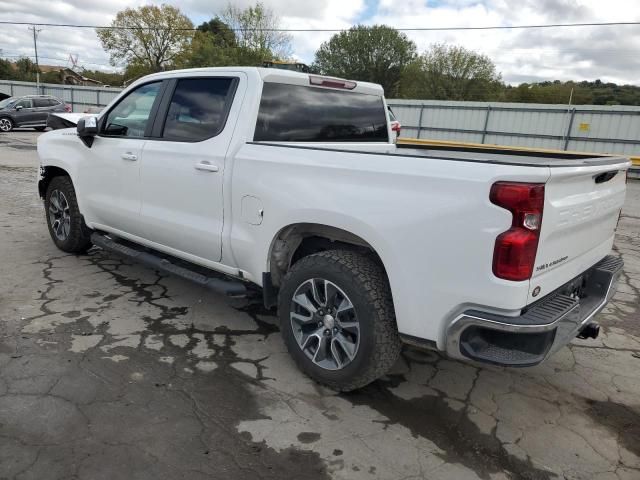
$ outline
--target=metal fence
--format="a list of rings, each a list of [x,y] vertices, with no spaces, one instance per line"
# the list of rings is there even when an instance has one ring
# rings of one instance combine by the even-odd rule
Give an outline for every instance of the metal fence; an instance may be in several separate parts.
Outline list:
[[[568,106],[536,104],[404,100],[387,100],[401,124],[403,137],[466,142],[613,154],[640,155],[640,107],[630,106],[594,106],[590,105]]]
[[[630,106],[567,106],[540,104],[465,102],[421,100],[387,100],[401,123],[404,137],[554,149],[602,153],[623,154],[633,156],[640,156],[640,107]],[[90,107],[104,107],[121,92],[121,88],[105,87],[91,87],[51,84],[41,84],[38,89],[35,83],[6,80],[0,80],[0,93],[15,96],[34,94],[54,95],[69,104],[74,112],[83,112]]]
[[[91,87],[41,83],[38,89],[35,83],[9,80],[0,80],[0,92],[11,96],[34,95],[52,95],[64,101],[72,106],[72,111],[81,113],[91,107],[104,107],[120,93],[122,89],[109,87],[101,87],[91,86]]]

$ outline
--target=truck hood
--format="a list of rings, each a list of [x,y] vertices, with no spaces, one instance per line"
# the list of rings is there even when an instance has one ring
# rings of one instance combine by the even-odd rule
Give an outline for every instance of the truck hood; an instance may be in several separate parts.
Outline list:
[[[98,114],[76,113],[63,113],[53,112],[49,114],[47,122],[47,126],[54,130],[58,129],[67,128],[71,128],[75,127],[80,119],[86,117],[94,117]]]

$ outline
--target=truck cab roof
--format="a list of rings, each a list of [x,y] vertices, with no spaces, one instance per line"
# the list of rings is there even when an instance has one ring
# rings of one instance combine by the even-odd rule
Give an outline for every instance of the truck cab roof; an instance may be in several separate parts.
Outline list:
[[[315,86],[319,88],[326,88],[321,85],[312,85],[310,80],[312,77],[330,80],[336,80],[340,82],[351,82],[355,83],[355,88],[345,88],[345,91],[383,96],[384,92],[382,86],[372,83],[315,74],[303,73],[280,69],[257,67],[231,67],[212,67],[176,70],[156,73],[145,77],[135,82],[136,85],[142,80],[147,81],[151,79],[157,79],[190,76],[197,74],[208,75],[226,73],[232,74],[243,73],[258,78],[264,82],[282,83],[306,86]]]

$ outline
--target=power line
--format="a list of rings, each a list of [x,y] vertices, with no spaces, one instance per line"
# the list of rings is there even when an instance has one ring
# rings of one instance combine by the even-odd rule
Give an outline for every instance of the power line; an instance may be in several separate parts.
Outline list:
[[[542,24],[518,25],[474,26],[432,27],[411,27],[395,28],[395,30],[402,31],[458,31],[481,30],[503,30],[534,29],[584,27],[594,27],[623,26],[627,25],[636,26],[640,25],[640,21],[628,21],[626,22],[597,22]],[[165,31],[169,30],[178,31],[196,31],[198,28],[173,28],[151,27],[128,27],[75,24],[0,21],[0,24],[9,25],[20,25],[54,27],[85,28],[92,29],[117,30],[134,30]],[[237,31],[276,32],[337,32],[345,30],[345,28],[334,28],[328,29],[324,28],[316,29],[311,28],[303,29],[273,28],[230,28],[230,30]]]

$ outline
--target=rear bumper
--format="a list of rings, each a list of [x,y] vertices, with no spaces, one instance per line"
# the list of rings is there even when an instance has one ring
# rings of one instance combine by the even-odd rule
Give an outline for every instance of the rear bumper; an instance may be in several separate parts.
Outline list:
[[[450,357],[508,366],[531,366],[540,363],[553,353],[571,341],[604,307],[615,293],[616,284],[622,272],[623,262],[619,257],[607,256],[591,268],[526,309],[519,317],[509,317],[473,310],[466,311],[455,319],[448,328],[446,339],[446,351]]]

